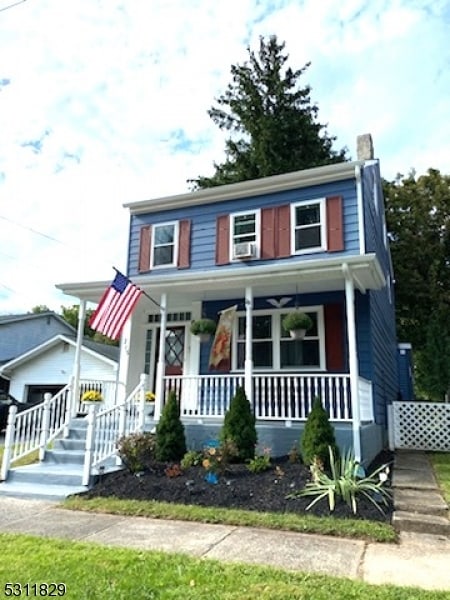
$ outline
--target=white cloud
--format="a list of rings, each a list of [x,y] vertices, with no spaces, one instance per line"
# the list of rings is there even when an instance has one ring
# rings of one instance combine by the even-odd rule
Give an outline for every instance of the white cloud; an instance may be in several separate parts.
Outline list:
[[[370,130],[386,178],[414,167],[421,173],[431,166],[447,171],[449,129],[447,100],[450,89],[448,30],[450,11],[444,0],[429,4],[425,1],[385,0],[371,4],[361,0],[304,0],[242,0],[233,5],[222,0],[213,3],[206,0],[80,0],[74,3],[57,0],[29,1],[0,13],[0,217],[0,246],[0,312],[20,312],[42,302],[58,310],[62,301],[71,302],[54,290],[57,282],[110,278],[112,265],[125,269],[128,217],[122,202],[187,191],[187,179],[212,172],[212,161],[222,161],[225,136],[211,123],[206,111],[230,81],[230,65],[247,59],[246,46],[256,47],[259,35],[277,34],[286,44],[290,65],[298,69],[308,61],[313,62],[303,81],[312,85],[312,99],[319,104],[319,120],[329,123],[329,133],[338,136],[337,147],[347,146],[353,155],[356,135]],[[48,233],[62,244],[38,235],[27,228]]]

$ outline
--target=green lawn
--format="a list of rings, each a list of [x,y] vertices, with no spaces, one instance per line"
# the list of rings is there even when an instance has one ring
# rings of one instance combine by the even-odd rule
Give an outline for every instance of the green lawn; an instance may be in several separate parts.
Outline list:
[[[171,504],[152,501],[122,500],[115,498],[100,498],[86,499],[74,496],[67,499],[63,502],[63,507],[71,509],[131,516],[137,516],[167,519],[175,519],[208,523],[217,523],[233,525],[261,527],[276,529],[362,539],[367,541],[384,542],[394,542],[398,539],[393,528],[390,524],[365,520],[349,519],[341,519],[333,517],[318,517],[310,514],[300,515],[289,513],[264,513],[243,510]]]
[[[450,505],[450,453],[433,453],[429,454],[437,479],[445,498],[448,504]]]
[[[22,584],[22,596],[33,595],[33,584],[50,583],[65,584],[67,590],[63,598],[78,600],[100,600],[104,599],[193,600],[352,600],[448,600],[448,592],[429,592],[414,588],[403,588],[385,585],[375,586],[356,581],[326,576],[288,572],[277,569],[241,564],[226,564],[216,561],[192,558],[184,555],[116,548],[90,544],[3,533],[0,537],[2,556],[8,558],[0,563],[0,597],[5,597],[5,585],[8,581]]]

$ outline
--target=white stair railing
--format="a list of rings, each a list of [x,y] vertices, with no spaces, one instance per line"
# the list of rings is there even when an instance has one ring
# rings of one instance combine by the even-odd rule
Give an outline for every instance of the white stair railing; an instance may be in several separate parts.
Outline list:
[[[117,442],[121,437],[144,430],[145,420],[145,394],[147,387],[147,375],[142,375],[139,383],[126,399],[121,403],[101,411],[97,411],[95,406],[89,407],[83,478],[82,485],[88,486],[94,471],[100,468],[102,464],[107,459],[117,455]]]
[[[70,404],[71,390],[71,384],[68,384],[54,396],[46,395],[44,402],[22,412],[18,413],[17,407],[12,406],[9,412],[5,440],[5,444],[0,476],[2,480],[7,479],[8,472],[12,464],[35,451],[39,451],[39,461],[44,459],[46,446],[64,429],[66,417],[66,406]]]

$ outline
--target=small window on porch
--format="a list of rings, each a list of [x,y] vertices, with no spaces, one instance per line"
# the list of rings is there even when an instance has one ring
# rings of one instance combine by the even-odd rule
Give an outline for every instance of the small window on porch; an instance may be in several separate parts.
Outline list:
[[[286,314],[280,314],[280,329],[281,333],[280,346],[280,368],[316,367],[320,367],[320,344],[317,319],[317,312],[308,312],[307,314],[311,319],[313,323],[313,327],[307,331],[304,340],[299,340],[293,339],[290,335],[289,331],[286,331],[282,326],[282,322]]]
[[[175,266],[176,257],[177,223],[165,223],[154,226],[154,233],[152,239],[152,250],[151,254],[152,258],[151,265],[152,267]]]
[[[258,368],[272,368],[273,364],[272,315],[253,316],[253,347],[252,349],[254,366]],[[243,369],[245,361],[245,317],[241,315],[238,319],[237,361],[237,369]]]
[[[325,199],[321,199],[316,201],[309,201],[295,204],[292,206],[293,216],[291,220],[292,224],[292,246],[296,254],[300,254],[315,251],[326,250],[325,206]]]

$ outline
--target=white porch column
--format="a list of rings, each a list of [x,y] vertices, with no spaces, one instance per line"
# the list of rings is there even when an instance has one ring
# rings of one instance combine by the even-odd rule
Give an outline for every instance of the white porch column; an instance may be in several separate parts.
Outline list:
[[[74,360],[73,375],[73,385],[71,397],[71,408],[70,406],[71,415],[75,415],[78,409],[79,394],[80,386],[81,357],[81,353],[84,334],[84,328],[86,312],[86,300],[80,300],[78,316],[77,335]]]
[[[161,317],[160,322],[160,328],[159,349],[157,366],[156,371],[155,394],[155,410],[154,417],[155,421],[159,421],[161,413],[163,401],[164,389],[165,361],[165,343],[167,320],[167,293],[162,293],[160,301],[160,313]]]
[[[244,375],[244,385],[247,398],[253,407],[253,367],[252,344],[253,331],[252,324],[253,298],[253,289],[248,285],[245,290],[246,329],[245,330],[245,352]]]
[[[355,459],[361,461],[360,415],[360,411],[358,391],[358,381],[359,377],[356,334],[355,306],[354,285],[351,273],[348,265],[344,262],[343,269],[345,281],[346,315],[349,358],[350,390],[351,390],[352,416],[353,440]]]
[[[131,315],[125,324],[121,335],[119,351],[119,363],[116,374],[116,384],[115,397],[114,401],[115,405],[122,403],[126,399],[127,394],[132,390],[128,389],[129,381],[130,354],[131,344],[131,337],[133,321],[136,318],[135,315]]]

